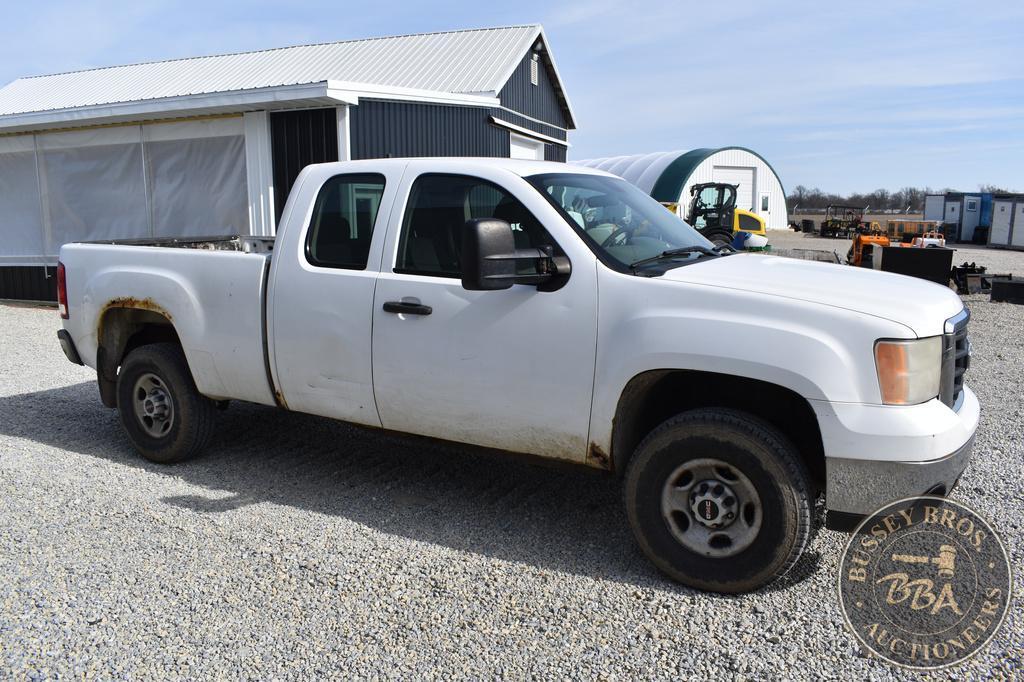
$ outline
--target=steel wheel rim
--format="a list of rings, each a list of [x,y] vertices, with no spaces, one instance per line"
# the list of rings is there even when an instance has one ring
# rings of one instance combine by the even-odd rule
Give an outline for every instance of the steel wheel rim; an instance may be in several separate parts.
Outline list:
[[[174,406],[170,390],[165,381],[153,373],[145,373],[137,379],[133,388],[132,398],[134,414],[139,424],[148,435],[155,438],[165,437],[169,434],[174,423]]]
[[[722,558],[734,555],[748,548],[756,538],[762,525],[763,511],[759,495],[750,480],[735,465],[713,458],[702,458],[689,461],[677,467],[666,479],[662,489],[661,504],[662,516],[673,537],[686,548],[700,555],[712,558]],[[734,516],[728,518],[730,510]],[[730,496],[734,501],[729,505]]]

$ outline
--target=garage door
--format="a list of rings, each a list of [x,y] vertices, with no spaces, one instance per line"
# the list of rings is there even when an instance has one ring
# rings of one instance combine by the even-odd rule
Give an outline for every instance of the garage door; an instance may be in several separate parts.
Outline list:
[[[527,137],[510,133],[510,158],[517,159],[544,160],[544,143]]]
[[[756,189],[755,182],[755,168],[749,167],[715,166],[713,170],[714,181],[719,182],[739,185],[737,192],[737,208],[748,210],[754,210],[754,198]]]

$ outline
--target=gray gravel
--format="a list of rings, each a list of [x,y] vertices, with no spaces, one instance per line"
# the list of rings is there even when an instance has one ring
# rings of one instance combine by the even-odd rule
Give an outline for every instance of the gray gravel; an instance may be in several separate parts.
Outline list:
[[[917,676],[864,657],[843,624],[836,593],[836,570],[845,535],[822,530],[790,579],[756,594],[728,598],[697,593],[666,581],[640,555],[625,524],[616,481],[595,474],[503,459],[479,459],[441,448],[410,443],[319,419],[250,405],[232,404],[209,453],[198,461],[173,467],[151,466],[132,452],[113,412],[101,407],[92,374],[65,361],[53,336],[58,323],[54,310],[0,305],[0,677],[182,678],[205,677],[309,678],[314,676],[421,677],[910,679]],[[955,495],[987,515],[1009,545],[1021,595],[1024,439],[1024,308],[970,296],[975,357],[968,379],[985,407],[974,460]],[[1019,595],[999,636],[985,654],[952,672],[964,677],[1020,675],[1024,664],[1024,609]],[[996,255],[1024,274],[1024,253]]]

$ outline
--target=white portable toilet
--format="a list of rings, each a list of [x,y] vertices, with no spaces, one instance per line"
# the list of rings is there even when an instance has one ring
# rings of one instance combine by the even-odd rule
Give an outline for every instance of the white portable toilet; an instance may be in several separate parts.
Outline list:
[[[1014,209],[1011,228],[1010,239],[1010,248],[1024,249],[1024,197],[1018,197],[1014,203]]]
[[[929,194],[925,197],[923,217],[923,221],[932,221],[940,223],[945,221],[944,210],[945,194]]]
[[[973,240],[975,230],[980,223],[980,219],[982,210],[982,197],[978,195],[965,194],[961,201],[961,215],[959,239],[965,242],[969,242]]]
[[[1010,245],[1010,237],[1014,214],[1014,201],[1010,199],[995,198],[993,202],[992,222],[989,237],[989,246],[996,247],[1006,247]]]

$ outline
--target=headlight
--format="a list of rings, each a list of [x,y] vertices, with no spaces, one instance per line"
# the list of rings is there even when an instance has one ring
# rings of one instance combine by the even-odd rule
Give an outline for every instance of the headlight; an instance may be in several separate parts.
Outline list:
[[[877,374],[883,403],[889,405],[911,405],[925,402],[939,395],[941,367],[942,345],[941,336],[914,340],[880,340],[875,343],[875,357]]]

